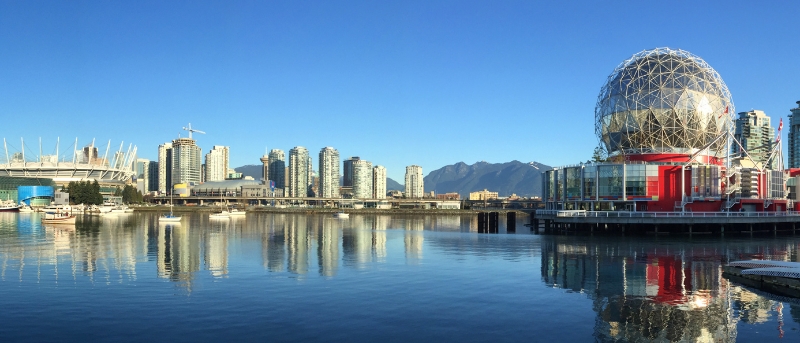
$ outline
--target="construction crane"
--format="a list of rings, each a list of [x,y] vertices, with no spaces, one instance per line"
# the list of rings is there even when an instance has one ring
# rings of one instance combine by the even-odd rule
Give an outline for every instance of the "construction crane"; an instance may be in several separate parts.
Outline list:
[[[205,132],[200,130],[192,129],[191,124],[190,122],[188,125],[188,127],[184,127],[181,129],[188,131],[189,133],[189,138],[192,139],[192,133],[195,132],[203,134],[205,134]]]

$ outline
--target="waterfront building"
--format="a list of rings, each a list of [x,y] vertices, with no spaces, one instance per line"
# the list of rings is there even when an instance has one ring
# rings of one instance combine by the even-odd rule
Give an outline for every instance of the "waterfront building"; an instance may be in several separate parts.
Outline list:
[[[745,112],[740,112],[735,124],[735,138],[741,145],[737,144],[733,144],[732,151],[736,155],[734,158],[746,159],[742,146],[747,152],[747,154],[754,162],[770,169],[776,169],[778,164],[776,158],[770,159],[773,148],[775,144],[774,139],[774,130],[770,124],[770,118],[763,111],[757,110],[753,110]]]
[[[343,170],[342,187],[353,187],[353,163],[361,158],[354,156],[343,162]]]
[[[469,200],[481,201],[490,200],[497,200],[499,195],[498,192],[491,192],[486,189],[483,189],[485,190],[474,192],[470,192],[469,195]]]
[[[450,193],[436,194],[435,199],[440,200],[460,200],[460,194],[455,192],[448,192]]]
[[[309,182],[308,177],[308,166],[309,168],[308,160],[309,158],[307,149],[301,146],[297,146],[289,150],[289,172],[288,197],[306,197],[307,195]]]
[[[286,173],[285,154],[283,150],[279,149],[272,149],[269,154],[269,175],[268,179],[274,182],[275,189],[284,189],[286,186],[285,177]]]
[[[386,183],[387,178],[386,173],[386,168],[382,166],[378,165],[373,168],[373,199],[386,199],[387,189]]]
[[[172,141],[172,184],[192,184],[202,182],[201,176],[202,154],[201,148],[197,146],[195,140],[191,138],[179,138]]]
[[[788,145],[788,168],[800,168],[800,101],[797,101],[797,107],[790,109],[789,120]]]
[[[339,198],[339,179],[340,175],[339,168],[339,152],[335,149],[331,147],[324,147],[319,154],[319,196],[325,198]]]
[[[416,165],[406,166],[405,181],[405,194],[406,198],[422,198],[424,195],[424,181],[423,176],[422,167]]]
[[[161,194],[166,194],[171,187],[172,183],[172,175],[171,171],[172,161],[172,143],[168,142],[158,146],[158,185],[157,191]]]
[[[205,156],[205,174],[204,181],[221,181],[227,178],[229,167],[229,147],[225,146],[214,146]]]
[[[260,159],[260,160],[262,164],[262,173],[261,177],[265,184],[269,184],[269,158],[268,153],[265,153]]]
[[[600,91],[595,109],[595,133],[609,155],[606,162],[557,167],[543,173],[543,187],[546,210],[537,212],[549,220],[555,220],[557,211],[677,212],[740,212],[786,211],[788,204],[784,192],[784,176],[783,171],[758,168],[740,158],[728,158],[728,141],[734,137],[734,118],[728,113],[736,113],[727,87],[718,73],[700,58],[685,51],[666,48],[641,51],[625,61],[613,71]],[[761,111],[750,111],[738,116],[743,119],[741,129],[743,139],[757,137],[757,143],[746,146],[755,149],[762,145],[771,143],[772,135],[768,119]],[[663,225],[672,224],[674,230],[692,229],[691,225],[682,227],[664,218]],[[605,220],[602,215],[587,217],[586,223],[599,223]]]
[[[148,169],[148,183],[147,192],[158,192],[159,172],[159,163],[156,161],[150,161]]]
[[[135,169],[136,187],[142,194],[146,194],[149,190],[149,178],[150,160],[138,158],[136,161]]]
[[[111,142],[104,148],[98,149],[93,141],[85,147],[80,147],[76,138],[72,149],[59,153],[60,139],[56,139],[55,154],[42,154],[45,149],[40,138],[38,149],[26,146],[23,139],[18,152],[8,144],[4,144],[4,153],[0,155],[0,177],[21,177],[41,179],[48,182],[55,182],[57,187],[64,187],[73,181],[85,181],[92,182],[97,181],[100,186],[100,193],[106,195],[114,193],[117,188],[121,188],[130,183],[136,172],[136,147],[131,144],[126,151],[121,144],[118,151],[112,150]]]
[[[372,163],[368,161],[359,159],[352,162],[353,188],[353,198],[360,199],[367,199],[372,198],[373,192],[373,176]]]

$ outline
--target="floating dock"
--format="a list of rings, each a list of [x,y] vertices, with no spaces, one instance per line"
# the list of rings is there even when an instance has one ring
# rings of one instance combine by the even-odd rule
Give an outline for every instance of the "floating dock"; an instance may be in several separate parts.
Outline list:
[[[743,285],[776,294],[789,297],[800,298],[800,262],[750,260],[732,262],[723,267],[723,276],[733,281]]]

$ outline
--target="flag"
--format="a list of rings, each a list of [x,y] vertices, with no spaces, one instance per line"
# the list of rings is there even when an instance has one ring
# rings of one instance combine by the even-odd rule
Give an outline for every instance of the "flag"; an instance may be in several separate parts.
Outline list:
[[[777,137],[776,138],[776,142],[780,141],[782,128],[783,126],[782,118],[781,117],[779,124]]]

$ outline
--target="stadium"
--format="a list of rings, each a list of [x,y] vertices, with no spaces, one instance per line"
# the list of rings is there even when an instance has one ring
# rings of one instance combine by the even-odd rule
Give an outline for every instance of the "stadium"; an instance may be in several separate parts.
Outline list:
[[[543,178],[545,210],[562,211],[559,215],[587,215],[582,211],[663,212],[784,212],[791,207],[786,197],[784,172],[780,170],[770,170],[767,163],[755,161],[745,150],[732,155],[732,146],[742,146],[734,137],[735,108],[729,90],[718,73],[700,57],[679,49],[659,48],[637,53],[615,68],[602,87],[595,106],[595,133],[607,157],[602,162],[586,163],[555,168],[546,172]],[[780,150],[776,148],[770,159],[781,159]]]
[[[40,139],[35,151],[21,139],[19,148],[15,147],[4,138],[4,156],[0,160],[0,177],[0,184],[15,185],[19,186],[19,180],[24,180],[31,186],[45,185],[58,188],[65,186],[74,181],[99,182],[102,194],[113,194],[117,187],[122,187],[133,178],[136,152],[136,146],[130,145],[124,151],[122,143],[117,150],[112,150],[111,142],[104,146],[96,146],[94,141],[83,146],[79,145],[77,137],[72,145],[63,150],[60,149],[60,141],[56,139],[56,144],[45,153]],[[7,192],[14,191],[8,188]]]

